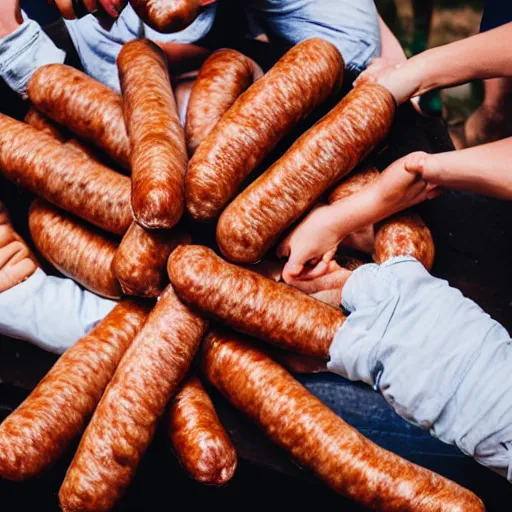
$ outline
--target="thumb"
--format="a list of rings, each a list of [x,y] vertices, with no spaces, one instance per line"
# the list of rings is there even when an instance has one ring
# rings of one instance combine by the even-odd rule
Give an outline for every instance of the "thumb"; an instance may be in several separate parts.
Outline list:
[[[286,264],[283,269],[282,275],[285,282],[288,282],[292,280],[301,273],[304,267],[303,263],[291,257]]]
[[[441,166],[436,156],[422,152],[417,152],[407,156],[404,165],[406,171],[420,175],[425,181],[435,183],[439,181],[441,173]]]

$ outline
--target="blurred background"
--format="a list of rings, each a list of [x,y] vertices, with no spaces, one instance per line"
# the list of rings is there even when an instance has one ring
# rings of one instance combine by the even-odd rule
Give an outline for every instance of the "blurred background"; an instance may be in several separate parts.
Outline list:
[[[381,16],[398,38],[409,57],[429,48],[449,43],[469,36],[478,33],[482,16],[483,0],[375,0]],[[435,94],[423,100],[422,109],[435,115],[442,115],[448,124],[451,137],[456,147],[460,148],[465,146],[463,130],[464,123],[467,118],[479,105],[483,98],[483,88],[481,82],[477,82],[445,90],[440,94]]]

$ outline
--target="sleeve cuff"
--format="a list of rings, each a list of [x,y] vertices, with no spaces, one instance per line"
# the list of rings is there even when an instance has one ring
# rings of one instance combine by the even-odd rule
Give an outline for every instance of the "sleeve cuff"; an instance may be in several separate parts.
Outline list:
[[[25,21],[18,29],[0,40],[0,75],[10,88],[25,98],[28,83],[33,73],[41,66],[52,63],[63,63],[65,59],[65,53],[56,46],[35,21],[28,19],[24,14]]]
[[[0,333],[15,338],[26,340],[50,352],[61,353],[72,345],[87,333],[112,310],[116,303],[98,296],[81,288],[73,281],[69,279],[48,276],[39,268],[34,274],[25,281],[4,292],[0,293]]]

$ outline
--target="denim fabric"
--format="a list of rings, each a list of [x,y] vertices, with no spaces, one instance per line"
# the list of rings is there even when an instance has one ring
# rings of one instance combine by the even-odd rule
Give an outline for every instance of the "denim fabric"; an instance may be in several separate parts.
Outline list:
[[[408,256],[390,259],[382,265],[365,265],[354,271],[343,290],[343,305],[351,313],[337,334],[330,349],[329,370],[353,380],[359,380],[376,387],[399,415],[448,444],[453,444],[485,466],[512,480],[512,396],[510,392],[510,370],[512,363],[512,342],[506,330],[474,303],[445,281],[431,276],[418,261]]]
[[[361,0],[357,2],[345,0],[296,0],[262,1],[258,0],[247,2],[247,16],[250,21],[251,33],[257,25],[267,32],[271,38],[291,45],[311,37],[322,37],[336,45],[341,52],[349,70],[359,72],[376,56],[380,54],[380,36],[377,13],[373,0]],[[212,4],[206,8],[194,22],[183,31],[171,34],[160,34],[142,23],[130,6],[126,8],[110,30],[104,30],[94,17],[88,16],[80,20],[66,21],[67,26],[85,70],[89,75],[119,91],[119,84],[115,62],[117,56],[123,43],[138,37],[146,37],[159,42],[170,42],[193,43],[205,38],[213,25],[217,11],[217,4]],[[229,19],[226,24],[229,28]]]

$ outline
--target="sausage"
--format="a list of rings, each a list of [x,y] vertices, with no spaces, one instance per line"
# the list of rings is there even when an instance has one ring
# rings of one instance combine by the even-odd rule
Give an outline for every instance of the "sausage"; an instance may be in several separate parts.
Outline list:
[[[168,266],[169,278],[177,294],[184,302],[210,316],[225,323],[235,329],[296,352],[326,358],[334,336],[345,320],[344,315],[337,309],[314,299],[287,284],[275,282],[249,270],[227,263],[205,246],[180,246],[174,250],[169,259]]]
[[[393,257],[400,256],[412,256],[425,266],[426,270],[430,270],[433,266],[435,254],[435,248],[431,232],[419,215],[408,213],[400,213],[389,218],[377,225],[375,237],[375,249],[373,257],[376,263],[382,263]]]
[[[389,91],[378,85],[371,84],[354,89],[330,112],[295,142],[287,152],[230,204],[221,216],[217,228],[217,240],[222,253],[230,260],[242,263],[252,263],[258,261],[277,240],[281,233],[317,202],[318,198],[328,189],[350,171],[374,148],[384,139],[394,119],[395,103]]]
[[[189,242],[187,235],[177,229],[163,231],[147,230],[133,222],[120,244],[115,255],[113,263],[113,270],[125,294],[146,297],[158,297],[163,291],[168,283],[166,267],[169,256],[177,245]]]
[[[142,21],[158,32],[163,33],[169,33],[181,31],[190,25],[198,16],[201,5],[206,2],[199,0],[130,0],[130,4]]]
[[[77,282],[94,293],[110,298],[120,298],[122,294],[121,288],[112,268],[113,261],[117,248],[117,244],[87,226],[82,222],[67,215],[40,199],[35,199],[31,205],[29,215],[29,228],[34,243],[41,255],[63,274]]]
[[[405,211],[397,214],[376,225],[372,252],[374,261],[379,264],[395,256],[412,256],[424,265],[428,271],[432,268],[435,255],[435,248],[431,232],[419,215]],[[359,171],[345,180],[332,191],[329,197],[330,203],[342,200],[368,186],[378,178],[379,172],[374,168],[370,167]]]
[[[184,183],[187,164],[187,156],[184,132],[180,122],[175,101],[170,84],[165,55],[155,44],[147,40],[135,40],[124,45],[117,59],[120,80],[123,93],[123,107],[132,149],[131,159],[132,175],[132,189],[131,202],[134,215],[137,222],[148,229],[169,229],[179,221],[184,209]]]
[[[0,477],[12,480],[23,480],[37,475],[57,461],[64,451],[82,430],[101,397],[124,353],[141,327],[149,311],[147,306],[131,301],[122,301],[92,330],[64,353],[28,397],[0,426]]]
[[[64,128],[58,126],[45,116],[39,112],[34,107],[30,107],[24,119],[25,123],[26,123],[36,129],[47,133],[53,136],[61,142],[66,142],[69,138],[69,136]]]
[[[341,85],[344,63],[337,49],[330,43],[317,37],[301,42],[290,50],[274,65],[272,69],[245,91],[222,117],[194,154],[190,162],[186,180],[186,194],[187,208],[194,220],[207,221],[214,219],[237,192],[242,182],[261,162],[282,137],[295,125],[309,114]]]
[[[59,127],[39,112],[32,106],[27,113],[24,120],[29,125],[38,130],[43,131],[53,136],[58,140],[66,145],[66,146],[76,150],[82,154],[95,160],[100,161],[92,149],[75,139],[70,138],[65,128]]]
[[[131,222],[130,202],[130,179],[80,154],[74,149],[67,147],[53,137],[0,113],[0,171],[4,176],[57,206],[107,231],[121,235],[127,230]]]
[[[66,512],[102,512],[110,510],[127,488],[145,451],[152,440],[158,423],[170,398],[187,372],[206,329],[206,322],[192,312],[178,300],[171,286],[168,286],[123,358],[103,396],[85,432],[60,490],[59,498],[62,509]]]
[[[380,174],[376,167],[370,165],[356,170],[352,173],[331,191],[328,198],[328,202],[331,204],[346,198],[359,191],[365,188],[376,180]]]
[[[260,77],[261,72],[253,61],[244,55],[232,49],[222,49],[213,53],[203,64],[193,85],[189,101],[185,128],[188,151],[191,156],[196,149],[211,131],[223,115],[235,101],[254,81]]]
[[[59,64],[50,64],[38,68],[32,76],[29,82],[27,91],[30,101],[43,113],[60,124],[65,126],[77,135],[102,149],[116,161],[129,168],[130,145],[127,134],[123,116],[121,96],[113,90],[72,67]]]
[[[335,491],[373,510],[388,512],[406,511],[425,512],[441,511],[448,512],[482,512],[486,509],[480,499],[468,490],[441,476],[407,461],[377,446],[346,423],[309,392],[284,369],[255,347],[229,334],[213,332],[209,334],[203,345],[202,368],[209,381],[234,405],[247,415],[277,444],[286,449],[298,463],[311,470]]]
[[[180,391],[173,400],[169,412],[168,421],[169,435],[175,451],[179,459],[186,470],[196,481],[211,485],[222,485],[228,482],[234,474],[237,464],[237,458],[236,451],[218,417],[212,402],[198,377],[193,375],[184,384]]]

